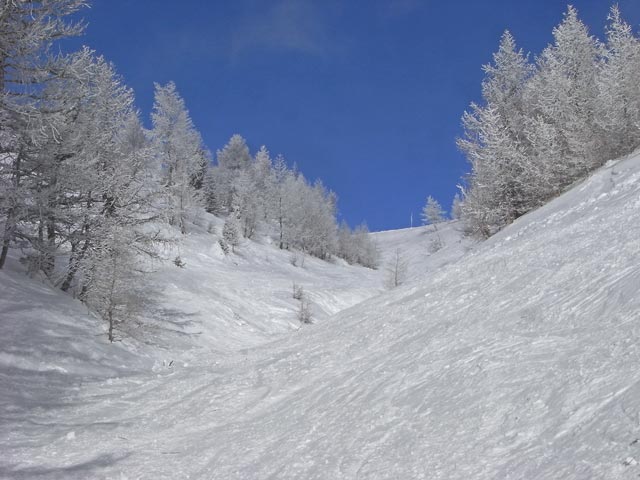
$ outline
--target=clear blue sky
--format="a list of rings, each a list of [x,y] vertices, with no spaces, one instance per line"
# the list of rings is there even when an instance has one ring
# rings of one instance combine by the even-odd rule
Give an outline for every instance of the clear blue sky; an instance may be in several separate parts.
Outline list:
[[[80,42],[89,45],[112,62],[136,95],[138,105],[147,123],[153,98],[153,82],[175,81],[207,146],[215,153],[236,132],[245,137],[254,153],[264,143],[273,155],[281,152],[291,164],[295,161],[308,179],[319,178],[339,196],[339,215],[353,225],[365,220],[372,230],[408,227],[411,211],[416,220],[427,195],[434,195],[448,210],[459,179],[468,166],[454,144],[460,132],[460,117],[471,101],[480,100],[481,65],[489,61],[505,28],[510,30],[523,50],[538,53],[551,39],[552,28],[561,21],[567,3],[559,0],[238,0],[92,0],[92,8],[82,13],[89,26]],[[593,33],[601,37],[610,3],[599,0],[579,0],[572,2]],[[624,17],[635,27],[640,23],[640,1],[619,0]]]

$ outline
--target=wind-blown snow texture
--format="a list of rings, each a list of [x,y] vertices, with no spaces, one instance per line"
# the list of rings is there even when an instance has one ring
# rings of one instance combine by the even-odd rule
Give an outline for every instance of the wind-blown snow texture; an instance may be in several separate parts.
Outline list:
[[[19,352],[2,362],[2,417],[0,474],[8,478],[295,479],[526,478],[637,478],[640,473],[640,274],[640,155],[611,163],[565,195],[521,219],[457,261],[438,267],[425,266],[423,279],[368,300],[271,343],[225,355],[193,355],[192,362],[149,372],[142,354],[124,350],[127,345],[108,347],[94,339],[93,378],[79,386],[80,371],[35,372],[35,359],[20,377]],[[61,324],[66,314],[80,320],[83,316],[33,282],[25,286],[39,299],[50,294]],[[52,391],[45,397],[39,388],[19,384],[39,375],[52,379]],[[10,339],[18,320],[4,321],[0,333]],[[402,238],[401,232],[377,234],[380,244],[390,237]],[[3,306],[16,305],[11,293],[2,292]],[[18,293],[14,274],[1,277]],[[58,343],[66,349],[73,340],[61,338]],[[13,348],[3,343],[3,356]],[[117,365],[107,371],[102,363]],[[74,356],[65,350],[58,357]]]

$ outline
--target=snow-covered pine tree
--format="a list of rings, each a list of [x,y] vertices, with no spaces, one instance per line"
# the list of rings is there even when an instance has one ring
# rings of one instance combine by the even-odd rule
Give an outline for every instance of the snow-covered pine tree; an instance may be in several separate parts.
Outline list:
[[[354,262],[368,268],[375,269],[378,267],[380,260],[380,254],[376,243],[373,241],[368,228],[366,224],[362,223],[353,230],[351,239],[354,252]]]
[[[428,225],[432,225],[437,232],[437,225],[442,222],[446,221],[446,214],[440,204],[436,199],[429,195],[423,208],[421,213],[421,217],[423,224]]]
[[[548,158],[537,149],[533,151],[533,161],[541,164],[539,169],[545,179],[562,189],[603,162],[603,132],[596,123],[597,83],[597,66],[601,51],[601,46],[578,17],[577,9],[569,5],[563,20],[553,31],[554,43],[546,47],[537,60],[537,71],[527,86],[524,99],[530,106],[530,121],[526,128],[529,136],[545,154],[552,149],[559,152],[559,157]],[[547,137],[554,143],[553,147],[539,145]],[[550,135],[549,126],[555,130],[555,134]],[[546,132],[537,132],[540,127]]]
[[[223,226],[222,235],[222,239],[225,244],[231,247],[233,253],[235,252],[235,248],[240,245],[241,238],[241,234],[239,220],[239,215],[237,211],[233,211],[226,219]]]
[[[256,196],[257,215],[262,221],[267,222],[269,217],[269,206],[272,202],[271,198],[272,186],[270,185],[271,175],[271,171],[273,167],[269,152],[265,146],[262,146],[256,154],[255,158],[250,170],[250,175],[252,179]]]
[[[621,16],[618,6],[613,5],[608,16],[609,23],[606,29],[606,43],[603,50],[603,58],[599,65],[598,81],[597,114],[596,118],[598,125],[602,130],[605,141],[605,158],[615,158],[629,153],[640,145],[640,83],[638,79],[640,75],[640,41],[635,37],[629,24],[625,22]]]
[[[183,101],[178,92],[174,83],[170,82],[163,86],[155,83],[155,92],[152,119],[153,128],[151,134],[152,140],[158,160],[163,169],[163,183],[167,196],[167,207],[170,223],[179,227],[182,233],[186,233],[186,223],[194,208],[200,205],[200,200],[193,182],[201,173],[204,149],[201,137],[195,128]]]
[[[47,146],[50,160],[42,170],[45,214],[37,231],[51,228],[54,240],[70,247],[68,267],[62,278],[62,289],[67,290],[76,284],[83,299],[109,323],[109,338],[113,341],[114,327],[133,311],[132,301],[143,285],[139,278],[145,257],[156,257],[154,243],[158,241],[157,235],[146,229],[149,222],[156,219],[155,201],[157,189],[151,181],[154,177],[152,154],[135,111],[133,93],[125,85],[109,63],[85,49],[69,57],[68,65],[74,67],[66,77],[50,82],[45,90],[45,98],[53,105],[66,106],[55,111],[60,111],[56,141]]]
[[[291,211],[295,203],[295,175],[289,170],[283,157],[279,154],[276,158],[268,183],[270,190],[268,194],[269,201],[268,206],[269,211],[268,216],[276,223],[276,237],[280,249],[287,248],[288,233],[291,226]]]
[[[42,108],[40,94],[45,83],[58,75],[58,57],[50,56],[50,48],[55,41],[80,34],[83,30],[83,25],[71,22],[69,17],[87,4],[84,0],[51,0],[46,2],[24,1],[3,1],[0,19],[0,216],[3,220],[0,235],[0,269],[4,266],[11,242],[25,233],[20,231],[21,222],[24,218],[31,193],[25,178],[33,169],[33,164],[39,155],[39,147],[51,131],[47,129],[48,116]]]
[[[103,104],[112,103],[111,107],[103,111],[99,123],[111,133],[105,144],[109,149],[96,158],[97,175],[93,190],[96,196],[94,215],[96,215],[96,230],[90,254],[86,258],[84,272],[94,272],[87,290],[87,301],[91,302],[94,297],[107,295],[94,283],[100,281],[109,283],[109,296],[115,295],[114,285],[121,284],[120,291],[127,299],[142,288],[142,282],[136,279],[144,269],[145,258],[157,256],[154,246],[160,240],[155,230],[149,228],[149,223],[160,218],[157,210],[158,186],[149,181],[156,176],[156,164],[152,161],[153,151],[150,145],[141,138],[142,130],[134,105],[133,92],[123,84],[111,65],[99,59],[99,74],[96,84],[96,103]],[[119,302],[129,307],[129,303],[114,297],[109,302]]]
[[[222,149],[217,151],[217,162],[220,167],[232,171],[239,171],[248,169],[251,163],[251,154],[244,138],[238,134],[234,134],[226,145]]]
[[[458,146],[465,154],[471,166],[471,171],[465,179],[464,200],[461,215],[469,232],[481,237],[486,237],[527,210],[526,190],[530,169],[527,162],[527,145],[524,133],[524,126],[526,119],[526,106],[523,101],[523,90],[531,74],[532,69],[521,49],[517,49],[512,35],[508,31],[503,34],[498,51],[493,55],[493,64],[483,66],[486,75],[482,87],[484,106],[472,103],[470,111],[465,112],[463,117],[464,137],[458,140]]]
[[[437,227],[438,224],[446,221],[446,214],[438,201],[431,196],[428,196],[425,205],[422,210],[421,215],[422,220],[425,225],[432,225],[437,236],[437,240],[433,241],[430,247],[432,251],[436,251],[443,247],[443,242]]]
[[[258,201],[258,189],[249,171],[240,171],[235,177],[232,182],[232,210],[236,212],[243,238],[252,238],[257,229],[260,218],[259,210],[260,208]]]
[[[210,169],[209,175],[210,177],[209,182],[211,186],[209,195],[211,199],[215,199],[215,205],[210,205],[210,210],[215,210],[221,213],[229,214],[233,211],[234,185],[235,180],[241,172],[245,172],[251,167],[252,160],[249,149],[244,138],[238,134],[234,134],[226,145],[220,150],[216,151],[217,165]]]
[[[337,234],[337,255],[345,260],[350,264],[356,263],[356,257],[355,246],[353,240],[353,234],[348,224],[343,220],[338,227]]]
[[[309,185],[303,175],[299,173],[287,178],[283,206],[284,224],[288,226],[284,236],[287,246],[301,249],[305,252],[325,260],[335,251],[337,240],[337,227],[335,219],[335,212],[336,198],[334,194],[326,189],[319,180],[313,186]]]
[[[321,181],[317,180],[312,186],[307,186],[305,198],[306,222],[304,222],[306,227],[302,249],[321,259],[328,259],[335,250],[337,243],[337,225],[335,221],[337,200],[335,193],[325,188]]]
[[[194,190],[199,191],[204,188],[205,177],[211,165],[212,157],[211,152],[203,146],[198,149],[197,155],[196,168],[192,174],[190,180],[190,185]]]
[[[37,235],[32,243],[39,259],[39,266],[50,278],[54,271],[55,257],[58,245],[70,245],[71,252],[68,270],[64,274],[63,289],[67,289],[76,269],[74,265],[92,240],[92,207],[102,201],[102,193],[97,186],[100,181],[100,167],[108,162],[114,148],[113,139],[114,131],[120,128],[121,113],[130,107],[132,100],[131,93],[117,81],[111,65],[88,48],[83,49],[62,59],[61,64],[65,74],[47,83],[43,93],[48,110],[55,113],[50,120],[56,135],[50,135],[42,146],[45,153],[33,179],[39,194],[34,196],[34,214],[31,220],[37,224]]]

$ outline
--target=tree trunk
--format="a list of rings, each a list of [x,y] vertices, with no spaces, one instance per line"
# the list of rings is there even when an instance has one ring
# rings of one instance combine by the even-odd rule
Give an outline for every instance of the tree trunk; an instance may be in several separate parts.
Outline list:
[[[15,229],[17,225],[17,205],[14,204],[8,209],[2,241],[2,248],[0,252],[0,270],[4,267],[11,241],[13,238],[15,233]],[[20,185],[21,174],[21,153],[19,152],[14,162],[13,183],[14,192],[17,192]],[[3,80],[3,71],[0,72],[0,80]]]
[[[4,267],[8,253],[9,248],[12,237],[13,239],[14,230],[16,225],[15,218],[15,209],[11,208],[8,212],[6,222],[5,220],[5,225],[2,243],[2,248],[0,252],[0,270]]]
[[[279,198],[279,214],[278,218],[279,222],[279,248],[283,250],[283,225],[282,204],[282,198]]]
[[[114,339],[113,331],[114,329],[114,324],[113,313],[112,308],[109,308],[107,316],[108,316],[109,327],[108,330],[108,338],[111,343],[113,343]]]
[[[77,242],[71,242],[71,254],[69,260],[68,268],[67,273],[63,282],[61,286],[61,290],[66,292],[70,287],[78,267],[77,248]]]
[[[53,275],[55,267],[55,259],[54,255],[55,247],[55,222],[53,217],[51,214],[47,219],[46,223],[47,241],[42,243],[43,253],[42,251],[43,259],[42,270],[49,278]]]

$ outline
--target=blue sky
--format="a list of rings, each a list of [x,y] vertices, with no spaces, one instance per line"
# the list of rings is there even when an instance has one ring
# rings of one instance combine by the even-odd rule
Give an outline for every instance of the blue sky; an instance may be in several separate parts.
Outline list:
[[[114,63],[127,84],[135,90],[138,105],[147,122],[153,99],[153,83],[174,81],[208,147],[215,153],[236,132],[245,137],[254,153],[264,143],[274,156],[280,152],[311,180],[319,178],[339,196],[339,214],[353,226],[365,220],[373,231],[408,227],[412,211],[416,223],[427,195],[434,195],[448,210],[460,177],[468,169],[463,156],[456,150],[455,139],[460,133],[460,117],[470,102],[480,100],[481,65],[489,61],[503,31],[508,28],[524,50],[537,53],[552,40],[551,29],[560,22],[567,3],[556,0],[466,0],[462,1],[404,0],[93,0],[91,9],[82,12],[89,28],[78,43],[87,44]],[[572,2],[593,33],[601,37],[610,3],[603,1],[581,0]],[[622,0],[618,2],[625,18],[635,27],[640,24],[640,1]]]

